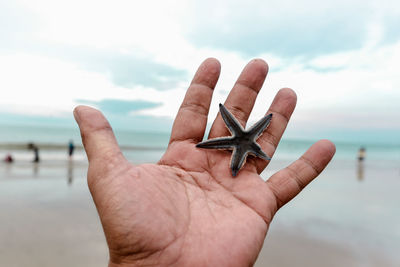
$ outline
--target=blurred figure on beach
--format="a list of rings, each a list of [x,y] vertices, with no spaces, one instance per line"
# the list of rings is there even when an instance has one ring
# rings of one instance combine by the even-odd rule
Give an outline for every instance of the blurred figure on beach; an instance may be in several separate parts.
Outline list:
[[[361,147],[358,152],[358,159],[357,176],[358,180],[361,181],[364,179],[364,162],[366,155],[366,149],[363,147]]]
[[[366,149],[363,147],[362,146],[359,150],[358,155],[358,161],[360,162],[364,161],[364,160],[366,156]]]
[[[5,157],[3,161],[7,163],[11,163],[14,162],[14,159],[10,153],[8,153]]]
[[[33,162],[37,163],[40,162],[39,152],[39,148],[33,143],[29,143],[28,145],[28,149],[33,150],[34,152],[34,157]]]
[[[75,147],[73,141],[74,140],[69,140],[68,147],[69,162],[68,163],[67,181],[69,186],[72,185],[73,179],[73,163],[72,159]]]
[[[70,140],[68,146],[68,151],[69,159],[73,159],[72,158],[74,151],[75,147],[72,140]]]

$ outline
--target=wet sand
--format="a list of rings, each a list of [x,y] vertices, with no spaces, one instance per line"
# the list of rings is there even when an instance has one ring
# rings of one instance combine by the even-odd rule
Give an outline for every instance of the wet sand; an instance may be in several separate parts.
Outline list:
[[[395,266],[399,266],[400,259],[396,252],[400,245],[400,220],[397,206],[400,201],[397,191],[400,184],[397,170],[386,170],[384,177],[379,166],[366,168],[365,181],[357,181],[354,164],[335,163],[297,199],[286,206],[277,214],[271,226],[262,251],[255,266]],[[57,164],[44,164],[36,166],[30,163],[10,165],[0,164],[0,266],[61,266],[107,266],[108,257],[106,244],[98,217],[86,184],[86,164],[75,164],[69,169],[67,161]],[[271,172],[284,166],[287,162],[278,162],[270,165]],[[385,179],[384,183],[377,179]]]
[[[350,245],[344,240],[341,242],[335,242],[331,240],[325,240],[316,236],[311,235],[304,230],[288,225],[284,225],[274,222],[275,225],[271,227],[266,239],[262,250],[255,265],[257,267],[267,266],[278,267],[306,266],[309,267],[337,267],[341,266],[352,267],[385,266],[400,266],[393,260],[387,259],[385,254],[381,251],[376,251],[376,249],[365,244],[359,244],[359,247],[354,247]]]

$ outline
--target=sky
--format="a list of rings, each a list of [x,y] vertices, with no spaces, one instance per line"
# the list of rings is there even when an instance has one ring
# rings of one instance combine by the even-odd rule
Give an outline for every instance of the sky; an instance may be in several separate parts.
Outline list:
[[[353,139],[360,138],[400,143],[400,78],[398,65],[400,61],[400,1],[321,1],[313,0],[291,1],[243,1],[175,0],[153,1],[116,0],[112,1],[88,0],[0,0],[0,125],[19,124],[39,124],[73,127],[72,109],[80,104],[93,106],[103,111],[115,129],[168,132],[191,79],[200,63],[208,57],[215,57],[221,62],[222,71],[211,105],[210,124],[218,111],[218,103],[223,102],[245,64],[253,58],[262,58],[269,63],[269,73],[249,121],[254,121],[263,116],[277,91],[284,86],[295,90],[298,96],[297,107],[288,128],[287,137],[304,139],[313,138]]]

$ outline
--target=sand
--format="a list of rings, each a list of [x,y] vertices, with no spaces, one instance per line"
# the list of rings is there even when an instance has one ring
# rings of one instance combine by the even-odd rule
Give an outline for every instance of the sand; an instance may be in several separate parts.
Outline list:
[[[343,163],[335,163],[322,178],[320,182],[313,183],[298,199],[282,209],[273,221],[262,251],[255,266],[310,266],[400,266],[400,260],[396,252],[400,244],[399,214],[394,214],[399,198],[385,193],[390,193],[384,185],[367,176],[361,184],[353,176],[351,182],[337,176],[349,175],[350,170],[341,167]],[[98,217],[86,184],[86,164],[76,164],[70,169],[66,161],[55,164],[44,164],[35,166],[30,163],[11,165],[0,164],[0,266],[29,266],[36,267],[57,266],[61,267],[68,266],[106,266],[108,259],[106,243]],[[271,167],[271,171],[287,163],[283,162]],[[386,173],[396,179],[397,173]],[[385,222],[381,219],[373,219],[380,216],[385,216]],[[393,205],[388,207],[385,203],[390,201]],[[370,169],[367,173],[374,174],[374,170]],[[372,199],[371,205],[367,200]]]

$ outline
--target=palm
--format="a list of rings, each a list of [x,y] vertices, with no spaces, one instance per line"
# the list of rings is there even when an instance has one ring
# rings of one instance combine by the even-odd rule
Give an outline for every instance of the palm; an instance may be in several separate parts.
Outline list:
[[[193,266],[247,266],[254,263],[261,248],[270,222],[277,209],[295,196],[301,189],[323,169],[333,155],[334,149],[330,142],[322,141],[313,146],[303,157],[287,168],[273,175],[266,184],[258,175],[266,166],[266,162],[259,159],[250,158],[236,178],[232,178],[229,166],[231,152],[199,149],[194,145],[203,138],[209,103],[212,95],[207,96],[195,89],[208,84],[211,89],[215,85],[219,72],[212,69],[216,62],[208,60],[201,67],[195,77],[175,121],[169,146],[165,154],[157,164],[132,165],[125,160],[119,150],[108,124],[98,111],[82,107],[75,112],[82,134],[84,143],[90,162],[88,182],[104,228],[110,251],[110,264],[135,264]],[[294,108],[295,96],[290,90],[282,90],[277,96],[270,110],[279,115],[259,141],[262,148],[272,155],[287,123],[282,120],[289,117]],[[260,66],[258,61],[257,66],[249,64],[239,79],[245,76],[256,76],[248,87],[260,88],[266,73],[254,73]],[[219,115],[214,123],[209,137],[228,135]],[[237,118],[244,125],[250,112],[248,104],[238,110]],[[234,89],[226,102],[235,112],[235,95],[240,94]],[[250,108],[255,97],[250,100]]]

